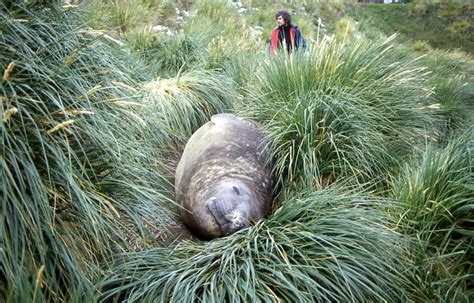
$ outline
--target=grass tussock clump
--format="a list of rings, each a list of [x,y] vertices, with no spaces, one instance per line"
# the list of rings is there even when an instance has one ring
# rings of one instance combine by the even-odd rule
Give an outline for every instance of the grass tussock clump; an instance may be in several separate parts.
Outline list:
[[[26,9],[9,10],[0,3],[3,45],[0,52],[0,67],[4,72],[1,82],[2,152],[0,159],[2,175],[0,214],[1,251],[0,256],[0,301],[87,301],[94,297],[93,281],[101,275],[104,259],[113,252],[134,250],[133,245],[127,239],[134,225],[133,243],[145,244],[139,231],[146,231],[144,220],[154,214],[164,218],[168,216],[166,207],[170,202],[166,178],[154,170],[160,163],[154,144],[163,140],[167,134],[153,128],[149,120],[150,115],[137,92],[135,79],[129,77],[135,73],[128,69],[105,39],[95,37],[79,27],[80,19],[77,13],[37,3],[33,15]],[[160,228],[165,229],[164,222]]]
[[[332,189],[304,195],[285,201],[272,217],[234,235],[205,243],[184,242],[173,249],[159,248],[134,254],[127,254],[112,271],[104,286],[104,299],[119,297],[127,302],[143,301],[204,302],[268,302],[283,301],[287,302],[348,301],[396,301],[404,299],[405,275],[400,269],[404,268],[403,238],[386,227],[386,215],[374,209],[378,202],[358,194]]]
[[[472,52],[474,40],[472,38],[472,17],[473,5],[472,1],[454,0],[445,1],[421,0],[403,5],[392,6],[372,4],[359,6],[357,14],[361,22],[369,21],[372,27],[389,35],[395,33],[399,33],[399,40],[406,45],[410,45],[417,41],[426,41],[429,47],[448,50],[461,49],[467,52]]]
[[[260,42],[261,31],[245,24],[243,18],[245,17],[239,13],[236,6],[227,1],[217,1],[213,2],[205,1],[197,1],[193,4],[190,16],[184,26],[183,31],[186,36],[193,37],[199,46],[199,67],[204,69],[220,71],[225,65],[234,61],[241,55],[251,57],[262,51],[262,46]]]
[[[406,165],[399,177],[395,178],[392,184],[393,195],[398,209],[394,213],[404,234],[411,235],[414,240],[412,247],[417,285],[414,291],[424,301],[433,301],[446,302],[450,301],[467,302],[474,294],[472,289],[473,269],[473,245],[474,233],[472,229],[474,214],[474,187],[474,173],[472,133],[468,133],[452,141],[441,151],[430,146],[420,161],[414,165]]]
[[[200,71],[191,71],[173,78],[165,79],[159,79],[145,83],[144,88],[148,104],[156,112],[155,121],[165,128],[166,132],[178,139],[186,140],[191,134],[208,121],[212,115],[219,113],[231,111],[234,105],[235,97],[232,84],[223,77],[217,74],[211,72],[199,70]]]
[[[389,40],[378,43],[360,39],[353,39],[347,42],[321,41],[317,48],[310,49],[305,53],[272,58],[264,63],[262,70],[255,78],[252,102],[248,102],[243,112],[266,125],[276,146],[276,173],[285,182],[298,181],[310,186],[323,184],[340,177],[355,175],[362,180],[382,176],[387,169],[395,166],[412,147],[420,133],[430,132],[431,109],[423,106],[420,83],[424,75],[424,70],[408,59],[396,57]]]
[[[462,132],[472,124],[473,118],[472,112],[474,105],[471,101],[474,97],[473,75],[474,69],[474,61],[470,55],[462,51],[452,51],[432,50],[422,59],[423,63],[432,73],[427,82],[429,96],[433,101],[433,105],[439,108],[437,115],[439,120],[437,124],[438,130],[442,143],[445,144],[452,134]]]
[[[146,29],[140,32],[135,32],[128,35],[128,41],[131,45],[142,57],[149,64],[148,69],[151,74],[155,74],[164,77],[173,77],[180,73],[187,72],[197,65],[199,65],[199,60],[201,57],[201,46],[196,38],[181,32],[172,35],[158,34]]]
[[[437,105],[440,109],[439,114],[440,122],[438,125],[439,129],[441,142],[445,141],[449,141],[450,135],[464,131],[468,127],[474,122],[472,115],[472,111],[474,106],[470,101],[474,96],[474,91],[469,92],[469,81],[462,75],[450,78],[443,82],[438,82],[432,91],[434,92],[433,97]]]
[[[148,26],[150,22],[155,22],[159,19],[161,23],[171,23],[176,16],[175,5],[172,1],[166,0],[129,0],[99,1],[90,0],[92,1],[85,1],[89,7],[84,11],[94,23],[94,27],[101,27],[109,30],[116,30],[125,34],[137,28],[142,28]]]

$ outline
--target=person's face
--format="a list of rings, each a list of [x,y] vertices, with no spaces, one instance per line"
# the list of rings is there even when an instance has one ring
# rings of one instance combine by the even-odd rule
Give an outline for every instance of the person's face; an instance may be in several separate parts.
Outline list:
[[[278,16],[276,19],[278,24],[278,26],[283,26],[285,25],[285,21],[283,17],[282,16]]]

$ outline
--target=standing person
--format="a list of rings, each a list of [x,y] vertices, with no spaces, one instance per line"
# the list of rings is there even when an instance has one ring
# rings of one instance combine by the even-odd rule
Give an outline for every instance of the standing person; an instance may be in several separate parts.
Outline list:
[[[297,26],[291,23],[291,15],[286,11],[283,10],[276,13],[276,19],[278,26],[274,29],[273,29],[270,41],[270,45],[272,54],[276,54],[278,49],[286,49],[290,54],[293,50],[297,50],[301,47],[302,49],[306,48],[306,42]]]

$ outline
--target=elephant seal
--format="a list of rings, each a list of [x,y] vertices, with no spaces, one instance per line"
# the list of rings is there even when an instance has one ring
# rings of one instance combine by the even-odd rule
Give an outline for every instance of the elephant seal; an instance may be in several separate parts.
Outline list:
[[[212,116],[211,120],[198,129],[191,137],[186,145],[176,170],[175,179],[175,190],[177,203],[182,206],[181,217],[185,225],[201,238],[210,239],[229,235],[241,229],[245,228],[267,215],[270,211],[273,198],[273,183],[269,141],[265,136],[263,127],[255,122],[241,118],[231,114],[219,114]]]

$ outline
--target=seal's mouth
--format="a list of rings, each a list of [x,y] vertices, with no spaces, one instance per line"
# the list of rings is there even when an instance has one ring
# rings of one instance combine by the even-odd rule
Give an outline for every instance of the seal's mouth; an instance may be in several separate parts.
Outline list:
[[[212,199],[208,204],[208,208],[211,213],[215,219],[221,230],[222,235],[229,235],[239,230],[249,226],[248,221],[244,216],[242,212],[235,206],[228,202],[224,201],[220,201],[216,199]]]

